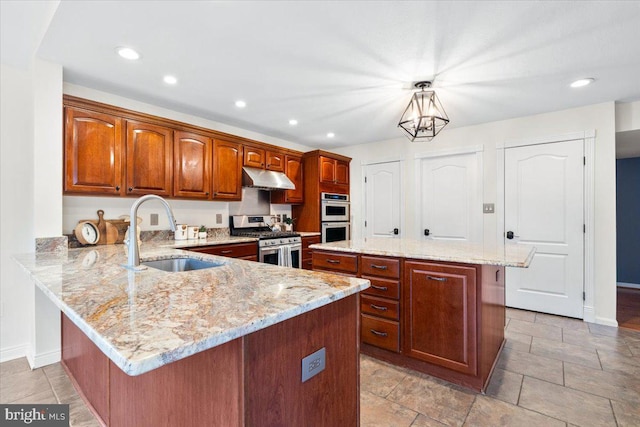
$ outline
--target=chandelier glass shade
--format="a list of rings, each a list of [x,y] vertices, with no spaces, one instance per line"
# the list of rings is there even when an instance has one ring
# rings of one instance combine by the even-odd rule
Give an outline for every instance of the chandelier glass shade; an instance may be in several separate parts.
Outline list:
[[[422,90],[414,93],[399,122],[398,125],[406,134],[411,141],[415,141],[416,139],[430,141],[450,122],[434,90],[424,90],[431,87],[431,82],[428,81],[416,82],[414,86]]]

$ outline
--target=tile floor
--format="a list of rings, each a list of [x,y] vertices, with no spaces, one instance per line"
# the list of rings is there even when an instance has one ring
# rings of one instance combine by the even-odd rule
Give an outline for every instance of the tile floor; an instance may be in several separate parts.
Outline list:
[[[392,427],[459,426],[640,426],[640,332],[585,323],[581,321],[526,311],[507,309],[506,346],[500,358],[486,395],[476,393],[420,373],[386,364],[366,356],[361,357],[361,426],[366,427],[388,426]],[[0,364],[0,403],[70,403],[71,426],[95,426],[99,425],[77,394],[61,366],[57,364],[31,371],[25,358]]]

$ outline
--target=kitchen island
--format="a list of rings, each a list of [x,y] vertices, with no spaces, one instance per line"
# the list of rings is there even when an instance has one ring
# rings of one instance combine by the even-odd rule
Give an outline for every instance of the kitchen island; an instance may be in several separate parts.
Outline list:
[[[314,270],[332,272],[346,276],[367,278],[372,284],[360,297],[361,323],[361,352],[394,364],[407,367],[480,391],[485,390],[504,342],[505,310],[505,267],[527,267],[533,258],[535,247],[517,245],[495,248],[462,242],[382,238],[369,238],[312,245]]]
[[[60,253],[39,253],[15,256],[35,284],[62,312],[62,362],[84,399],[104,424],[117,426],[180,425],[357,425],[359,421],[358,342],[358,292],[366,288],[369,281],[178,250],[155,242],[141,244],[141,257],[143,261],[187,256],[216,263],[217,267],[188,272],[172,273],[150,268],[141,272],[133,272],[121,266],[127,262],[124,245],[113,245],[70,250]],[[326,355],[326,369],[305,382],[301,381],[303,358],[323,348]]]

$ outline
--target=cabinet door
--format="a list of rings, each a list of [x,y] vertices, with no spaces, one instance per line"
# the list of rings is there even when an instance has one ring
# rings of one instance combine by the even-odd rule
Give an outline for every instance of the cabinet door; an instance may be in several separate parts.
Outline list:
[[[127,121],[126,125],[127,131],[126,148],[127,194],[132,195],[154,194],[162,196],[171,196],[173,163],[173,133],[171,129],[165,127],[137,121]]]
[[[342,161],[337,160],[335,168],[335,179],[337,184],[342,184],[349,185],[349,163]]]
[[[211,191],[212,143],[210,138],[197,134],[179,131],[176,130],[174,140],[174,174],[173,195],[176,197],[184,197],[200,199],[209,199]]]
[[[335,179],[335,172],[336,160],[323,156],[319,156],[320,172],[320,182],[325,183],[334,183]]]
[[[246,166],[258,168],[265,168],[265,150],[246,146],[244,148],[244,158],[243,165]]]
[[[280,172],[285,172],[285,155],[276,152],[266,151],[266,169],[273,171]]]
[[[408,261],[405,265],[403,300],[404,322],[403,353],[411,357],[467,374],[477,375],[476,305],[476,269],[472,267],[444,265],[443,264]]]
[[[64,192],[106,194],[117,195],[122,194],[122,156],[123,140],[121,119],[113,116],[75,108],[65,107],[64,164],[65,170]]]
[[[242,167],[243,163],[242,148],[241,144],[229,141],[221,140],[214,140],[213,168],[213,199],[222,200],[241,200],[242,196]]]
[[[271,203],[278,204],[276,203],[299,204],[304,202],[303,198],[304,194],[303,169],[302,160],[300,157],[295,157],[287,155],[286,158],[286,165],[285,172],[288,178],[295,184],[295,190],[279,190],[271,192]]]

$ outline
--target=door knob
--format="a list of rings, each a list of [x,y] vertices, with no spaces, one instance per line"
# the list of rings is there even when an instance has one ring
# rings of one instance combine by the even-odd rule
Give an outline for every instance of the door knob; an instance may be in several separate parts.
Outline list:
[[[506,238],[509,239],[513,239],[514,237],[514,232],[512,231],[507,231],[506,234]]]
[[[394,228],[393,230],[393,234],[396,235],[400,234],[399,233],[399,229],[398,228]]]
[[[430,234],[430,230],[428,229],[424,229],[424,234],[425,236],[429,236]]]

